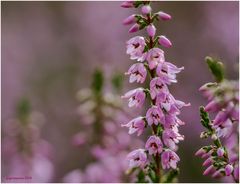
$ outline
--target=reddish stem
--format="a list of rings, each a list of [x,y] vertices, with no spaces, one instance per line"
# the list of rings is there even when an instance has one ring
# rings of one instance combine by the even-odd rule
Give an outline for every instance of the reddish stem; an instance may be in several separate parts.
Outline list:
[[[156,156],[153,156],[155,161],[156,161],[156,168],[155,173],[157,177],[159,180],[159,182],[161,177],[160,164],[160,158],[159,154],[156,154]],[[151,49],[155,46],[153,45],[154,43],[154,38],[149,36],[149,49]],[[154,135],[157,135],[157,126],[153,124],[152,127],[152,131]],[[147,17],[148,24],[151,24],[152,20],[151,19],[151,15],[148,14]],[[152,78],[156,77],[154,75],[154,71],[152,70],[150,70],[150,77]],[[155,105],[155,100],[152,100],[153,105]]]

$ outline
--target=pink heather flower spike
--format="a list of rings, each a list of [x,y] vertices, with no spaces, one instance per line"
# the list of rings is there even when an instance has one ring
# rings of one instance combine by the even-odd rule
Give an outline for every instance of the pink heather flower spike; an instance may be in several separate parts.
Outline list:
[[[149,66],[150,69],[152,70],[156,68],[158,64],[164,62],[165,60],[164,53],[165,52],[158,48],[153,48],[149,50],[146,58],[148,62]]]
[[[125,19],[124,18],[123,24],[126,25],[132,24],[136,22],[135,14],[134,14],[132,15],[131,15]]]
[[[176,153],[170,150],[167,150],[163,152],[161,156],[161,160],[163,169],[167,169],[171,168],[176,169],[177,167],[177,162],[181,160],[180,159]]]
[[[147,71],[145,67],[144,68],[144,64],[140,63],[135,63],[137,64],[133,64],[129,69],[128,72],[124,73],[127,75],[130,75],[129,80],[130,83],[132,83],[136,81],[138,83],[143,83],[145,80],[147,75]]]
[[[137,133],[137,135],[141,135],[145,129],[150,128],[152,132],[145,144],[145,149],[139,149],[130,153],[128,157],[130,168],[136,168],[138,172],[144,171],[143,172],[144,181],[148,181],[151,183],[155,183],[165,178],[169,171],[163,171],[160,177],[159,171],[163,169],[177,169],[177,163],[181,160],[175,152],[178,148],[177,144],[185,137],[178,132],[178,126],[186,124],[178,118],[178,116],[182,107],[191,105],[175,99],[169,91],[168,86],[172,83],[177,83],[176,75],[184,69],[184,67],[178,68],[174,64],[165,61],[164,51],[157,47],[162,44],[165,47],[171,47],[172,43],[164,36],[156,37],[156,29],[154,22],[159,19],[166,20],[170,20],[171,16],[163,12],[159,12],[156,14],[152,13],[152,9],[149,1],[135,1],[134,3],[126,6],[133,6],[136,8],[141,7],[141,14],[132,15],[123,21],[124,25],[135,23],[129,30],[130,33],[136,32],[141,29],[145,29],[148,35],[147,37],[136,36],[130,39],[127,43],[127,52],[132,60],[136,60],[143,63],[134,63],[125,74],[129,76],[129,82],[145,83],[147,76],[150,80],[149,89],[138,88],[130,91],[123,96],[123,98],[129,98],[129,106],[142,106],[145,100],[149,100],[150,107],[149,105],[145,118],[141,116],[130,121],[130,122],[122,126],[129,127],[129,134]],[[155,175],[159,180],[154,179],[149,176],[149,169],[151,168]],[[209,157],[210,155],[204,150],[203,155]],[[146,95],[150,95],[150,98],[146,98]],[[161,161],[161,165],[157,163]]]
[[[140,36],[137,36],[132,38],[128,41],[127,42],[127,49],[126,53],[130,55],[130,59],[134,60],[137,59],[138,61],[142,58],[144,49],[146,45],[145,40],[144,38]]]
[[[171,20],[172,17],[170,17],[172,16],[162,11],[159,11],[157,14],[161,20],[166,21],[167,20]]]
[[[143,88],[139,88],[131,90],[128,92],[123,96],[121,97],[124,98],[129,98],[129,101],[128,106],[131,107],[135,106],[137,107],[141,107],[144,103],[146,95]]]
[[[146,15],[150,13],[151,13],[152,9],[149,5],[145,5],[143,6],[142,6],[141,10],[142,14]]]
[[[156,33],[156,29],[154,25],[153,24],[149,24],[151,25],[147,26],[147,32],[150,37],[154,37]]]
[[[133,8],[134,6],[134,1],[124,1],[121,5],[121,7],[126,8]]]
[[[127,155],[127,159],[129,162],[129,166],[130,168],[139,167],[143,169],[146,166],[147,162],[147,156],[144,149],[139,149],[135,150],[131,152]]]
[[[129,33],[134,33],[138,31],[139,31],[140,27],[140,25],[136,23],[137,24],[135,24],[129,29]]]
[[[161,140],[158,136],[152,135],[154,136],[150,136],[147,141],[145,147],[147,151],[148,149],[149,154],[152,155],[160,154],[161,153],[163,149],[163,145]]]
[[[236,81],[230,81],[226,79],[221,80],[214,83],[206,83],[199,89],[208,100],[208,104],[204,107],[200,107],[201,123],[208,130],[201,133],[203,138],[209,137],[213,140],[213,145],[208,146],[204,147],[209,151],[206,153],[202,153],[203,147],[195,154],[207,160],[204,161],[203,166],[208,167],[203,174],[205,175],[212,174],[211,176],[215,178],[220,177],[227,176],[231,176],[226,178],[229,182],[231,178],[236,182],[240,180],[234,176],[235,169],[238,165],[239,156],[238,141],[235,135],[237,128],[238,130],[239,123],[238,112],[235,110],[239,108],[239,90]],[[209,57],[205,60],[211,61],[213,65],[222,64],[214,59]],[[216,114],[215,118],[212,121],[210,117],[212,115],[207,112],[212,112]]]
[[[160,37],[159,35],[158,43],[163,46],[167,48],[173,47],[172,46],[172,44],[170,40],[165,36],[161,35]]]
[[[124,125],[121,126],[126,127],[130,128],[129,129],[129,132],[127,133],[132,134],[136,132],[137,132],[137,135],[140,136],[143,132],[145,125],[145,121],[144,123],[143,117],[138,117],[132,120],[128,123]]]

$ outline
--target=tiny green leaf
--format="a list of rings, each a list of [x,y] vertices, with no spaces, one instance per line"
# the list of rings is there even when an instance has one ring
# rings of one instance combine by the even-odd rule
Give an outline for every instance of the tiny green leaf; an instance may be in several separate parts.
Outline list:
[[[149,176],[154,183],[156,180],[156,176],[155,172],[151,169],[149,169]]]
[[[212,58],[208,56],[205,59],[206,63],[207,61],[208,66],[210,69],[215,78],[216,81],[218,82],[222,82],[224,78],[224,70],[223,63]]]
[[[166,179],[162,182],[165,183],[170,183],[174,182],[174,180],[179,173],[179,169],[178,168],[175,170],[173,170],[169,171],[166,175]]]
[[[221,140],[218,139],[214,140],[214,144],[218,147],[221,147],[222,146],[220,141]]]
[[[138,178],[137,183],[145,183],[146,182],[145,179],[145,175],[143,171],[141,170],[140,170],[137,176],[137,180]]]
[[[104,82],[104,78],[103,73],[100,69],[96,69],[93,75],[92,88],[94,92],[94,93],[99,94],[102,90]]]
[[[22,123],[26,123],[28,117],[30,113],[31,108],[29,100],[27,98],[23,98],[18,102],[17,107],[17,116]]]
[[[201,120],[200,121],[203,126],[209,130],[212,131],[212,128],[210,124],[211,121],[210,121],[208,113],[205,111],[203,106],[200,107],[200,112]]]
[[[113,88],[117,91],[120,92],[122,88],[123,80],[124,77],[123,76],[121,73],[115,73],[113,76],[111,81],[112,83]]]
[[[213,148],[210,144],[210,146],[205,146],[201,148],[203,149],[207,152],[208,152]]]
[[[162,135],[163,129],[161,125],[159,124],[157,127],[157,135],[160,136]]]

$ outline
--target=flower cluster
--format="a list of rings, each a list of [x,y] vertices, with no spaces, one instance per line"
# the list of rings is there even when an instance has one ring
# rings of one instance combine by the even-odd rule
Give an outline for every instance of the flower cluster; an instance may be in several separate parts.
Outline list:
[[[119,98],[119,94],[114,94],[110,92],[104,93],[106,80],[105,81],[104,72],[99,69],[94,71],[93,77],[92,88],[82,89],[77,93],[77,97],[80,102],[78,109],[78,112],[81,118],[80,130],[84,130],[77,133],[73,136],[72,141],[73,145],[79,148],[82,153],[86,152],[87,154],[81,157],[82,161],[84,163],[84,169],[77,168],[71,171],[64,176],[63,181],[67,183],[72,182],[76,183],[87,182],[97,182],[101,183],[114,182],[118,183],[123,182],[130,182],[130,178],[126,177],[124,174],[127,168],[127,161],[122,161],[133,147],[137,145],[142,146],[143,142],[137,139],[130,139],[130,136],[125,130],[121,129],[121,124],[117,124],[116,122],[126,121],[128,114],[123,108],[122,100]],[[122,79],[122,75],[116,74],[112,78],[112,82],[115,81],[111,86],[116,92],[120,92],[119,80]],[[134,126],[142,126],[141,121]],[[134,133],[134,129],[130,129],[129,133]],[[130,103],[134,103],[134,99],[133,101]]]
[[[26,176],[26,179],[30,182],[41,182],[46,183],[52,181],[54,175],[53,156],[53,149],[50,143],[40,137],[41,127],[45,121],[44,116],[39,112],[31,110],[29,101],[26,99],[21,99],[17,106],[17,118],[10,119],[3,123],[3,130],[4,136],[2,144],[2,149],[4,157],[4,162],[6,165],[4,166],[8,168],[7,176]],[[15,183],[20,181],[16,180],[11,180],[11,182]],[[10,182],[7,180],[3,182]]]
[[[175,99],[168,89],[168,85],[177,82],[176,78],[176,74],[180,72],[184,69],[183,67],[179,68],[173,64],[166,61],[164,52],[159,46],[168,48],[172,46],[171,42],[165,35],[156,36],[156,28],[153,23],[158,20],[166,21],[171,19],[170,15],[161,11],[156,13],[152,13],[152,9],[150,5],[150,1],[125,1],[121,6],[125,8],[136,8],[141,6],[141,14],[134,14],[126,18],[123,22],[124,25],[134,24],[129,30],[129,33],[133,33],[145,28],[149,37],[135,36],[126,42],[127,49],[126,53],[130,55],[130,59],[137,60],[137,63],[133,64],[126,73],[129,77],[129,82],[145,83],[147,76],[150,80],[149,88],[146,89],[141,87],[131,90],[122,97],[129,99],[128,107],[142,107],[148,98],[151,104],[151,105],[148,109],[145,116],[140,116],[123,125],[125,127],[129,127],[129,134],[137,133],[138,136],[142,134],[146,128],[150,128],[152,132],[145,144],[145,149],[141,148],[132,151],[127,157],[130,169],[134,169],[139,168],[139,175],[141,176],[142,171],[152,180],[149,182],[158,182],[162,181],[161,172],[161,165],[164,170],[166,169],[177,170],[177,164],[180,159],[178,155],[174,152],[178,149],[177,144],[185,137],[179,133],[178,128],[179,126],[185,124],[177,117],[180,113],[180,109],[184,106],[191,105]],[[140,180],[143,182],[147,180]]]
[[[201,133],[201,138],[208,138],[210,135],[215,145],[206,146],[197,151],[195,155],[200,156],[206,160],[202,165],[207,167],[203,174],[205,175],[212,174],[212,177],[232,176],[237,183],[239,180],[239,167],[238,162],[239,158],[238,153],[238,145],[237,136],[236,136],[239,124],[239,90],[237,81],[231,81],[224,79],[223,72],[222,64],[219,62],[209,57],[206,58],[209,66],[216,78],[217,82],[213,83],[208,83],[204,85],[199,89],[208,100],[208,104],[204,107],[200,107],[201,118],[202,118],[201,122],[204,127],[207,128],[207,131]],[[208,113],[214,113],[216,114],[215,118],[211,121],[209,117]]]

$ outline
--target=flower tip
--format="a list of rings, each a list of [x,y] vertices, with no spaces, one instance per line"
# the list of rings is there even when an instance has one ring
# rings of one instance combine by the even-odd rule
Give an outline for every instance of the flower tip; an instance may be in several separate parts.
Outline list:
[[[149,14],[151,11],[152,10],[150,6],[149,5],[145,5],[141,8],[141,12],[145,15]]]
[[[157,13],[160,19],[164,21],[171,20],[172,18],[172,16],[164,12],[161,11]]]
[[[212,174],[213,179],[214,178],[218,178],[222,176],[221,172],[222,170],[222,169],[220,169],[218,170]]]
[[[124,24],[122,25],[127,25],[135,23],[135,14],[131,15],[128,17],[124,19],[122,23]]]
[[[133,8],[134,6],[134,2],[132,1],[127,1],[123,2],[120,6],[124,8]]]
[[[129,33],[133,33],[139,31],[139,27],[140,28],[138,24],[134,24],[129,30]]]
[[[227,166],[226,164],[225,171],[226,176],[230,176],[233,171],[233,166],[230,164],[228,164]]]
[[[214,170],[214,166],[212,165],[210,166],[204,171],[203,175],[207,175],[212,173]]]
[[[183,66],[178,69],[183,70],[186,68]]]
[[[147,28],[147,32],[150,37],[154,37],[156,33],[156,29],[154,25],[152,24],[150,24]]]
[[[173,47],[172,46],[172,44],[170,40],[166,37],[162,35],[159,37],[158,43],[159,41],[159,44],[167,48]]]
[[[205,90],[205,87],[202,86],[198,89],[201,93],[201,91]]]
[[[195,154],[195,156],[201,156],[206,153],[204,149],[202,148],[198,150]]]
[[[191,103],[189,103],[185,104],[186,108],[188,106],[191,106]]]
[[[206,166],[207,167],[211,165],[212,163],[212,158],[211,157],[204,161],[203,165],[202,163],[202,166]]]
[[[218,148],[217,153],[218,156],[221,157],[223,156],[225,152],[223,148]]]

